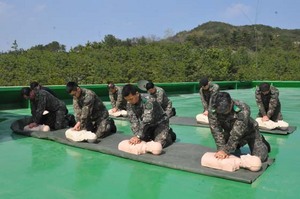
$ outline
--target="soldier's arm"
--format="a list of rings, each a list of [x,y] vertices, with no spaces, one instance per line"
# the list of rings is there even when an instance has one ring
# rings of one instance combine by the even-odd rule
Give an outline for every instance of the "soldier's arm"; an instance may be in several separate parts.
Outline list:
[[[276,88],[273,92],[273,90],[269,91],[271,92],[271,96],[269,104],[269,108],[267,114],[267,115],[270,119],[273,115],[275,110],[278,105],[279,97],[279,92]]]
[[[250,107],[249,107],[245,104],[241,106],[241,111],[237,113],[237,118],[230,132],[230,136],[224,148],[224,151],[227,153],[233,152],[235,151],[240,139],[245,136],[245,134],[247,131],[248,126],[248,122],[250,119]]]
[[[221,126],[219,121],[218,121],[216,113],[213,113],[210,109],[209,112],[208,116],[210,129],[213,137],[215,141],[216,147],[217,145],[217,150],[223,150],[221,149],[225,146],[226,142],[224,137],[223,130]]]
[[[83,103],[83,105],[81,109],[80,121],[81,123],[81,129],[85,128],[87,123],[87,119],[90,115],[92,112],[94,101],[95,100],[93,96],[91,95],[87,95],[84,100]]]
[[[261,94],[259,90],[256,90],[255,95],[256,103],[260,111],[260,112],[263,116],[267,115],[266,111],[263,104],[261,97]]]
[[[204,95],[202,89],[202,87],[199,92],[200,96],[200,97],[204,111],[207,111],[208,109],[208,104],[205,100]]]
[[[110,91],[109,93],[109,97],[111,104],[112,108],[115,108],[116,106],[116,102],[112,93]]]
[[[127,112],[131,127],[131,129],[134,135],[137,136],[142,137],[142,133],[140,129],[140,127],[141,125],[139,120],[136,115],[132,109],[131,105],[128,105],[127,108]]]
[[[46,96],[42,94],[40,94],[36,97],[38,97],[38,103],[36,108],[34,117],[33,119],[35,123],[40,124],[40,121],[42,117],[44,111],[45,111],[46,104],[47,100],[46,102]]]
[[[121,110],[121,106],[123,101],[123,97],[121,91],[117,90],[119,91],[117,91],[118,93],[117,99],[115,107],[119,110]]]

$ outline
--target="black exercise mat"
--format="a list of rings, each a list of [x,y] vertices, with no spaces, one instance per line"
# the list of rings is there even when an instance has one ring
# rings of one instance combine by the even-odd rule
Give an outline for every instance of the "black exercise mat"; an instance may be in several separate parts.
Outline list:
[[[178,125],[195,126],[210,128],[208,124],[203,124],[197,123],[196,118],[190,117],[181,117],[175,116],[170,118],[170,124],[173,125]],[[297,128],[296,126],[289,126],[287,130],[274,129],[272,130],[264,129],[260,129],[260,132],[263,133],[278,134],[282,135],[286,135],[294,132]]]
[[[195,144],[179,143],[175,143],[164,149],[162,154],[158,156],[150,154],[136,155],[126,153],[117,149],[118,143],[125,139],[129,139],[131,137],[117,132],[101,140],[101,142],[96,144],[84,142],[71,142],[66,139],[65,134],[66,129],[56,130],[58,131],[42,132],[32,132],[24,131],[23,128],[28,121],[27,117],[25,119],[16,120],[12,123],[11,128],[14,132],[19,134],[38,138],[51,140],[68,145],[81,148],[100,152],[120,157],[142,162],[161,166],[195,173],[242,182],[250,184],[261,175],[275,160],[269,158],[267,162],[263,163],[261,171],[257,172],[253,172],[243,169],[238,170],[234,172],[229,172],[203,167],[200,164],[200,159],[205,152],[212,152],[216,150],[210,148]]]
[[[289,126],[288,129],[284,130],[276,129],[271,130],[265,129],[261,129],[260,127],[260,132],[265,133],[276,134],[280,134],[285,135],[293,133],[297,128],[296,126]]]

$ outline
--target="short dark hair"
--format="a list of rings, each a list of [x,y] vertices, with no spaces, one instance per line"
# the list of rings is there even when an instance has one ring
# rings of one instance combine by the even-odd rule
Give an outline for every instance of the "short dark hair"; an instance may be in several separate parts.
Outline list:
[[[71,93],[71,91],[76,91],[79,86],[78,85],[76,82],[68,82],[66,85],[66,89],[67,93]]]
[[[125,97],[129,96],[130,94],[134,95],[136,94],[138,90],[137,89],[134,85],[130,84],[126,84],[123,88],[122,92],[122,96]]]
[[[201,87],[204,86],[206,86],[207,85],[209,81],[207,77],[204,77],[200,79],[199,84]]]
[[[146,90],[148,91],[150,89],[154,88],[154,83],[150,81],[145,85]]]
[[[262,92],[265,92],[270,90],[270,84],[265,82],[263,84],[262,82],[259,86],[259,90]]]
[[[214,108],[217,113],[222,113],[220,114],[227,112],[232,103],[232,99],[229,93],[225,92],[218,92],[212,99],[212,104],[213,110]]]
[[[28,87],[23,87],[21,90],[21,95],[23,98],[24,94],[26,96],[30,96],[31,89]]]
[[[34,89],[40,85],[37,81],[34,81],[30,83],[30,88],[33,89]]]

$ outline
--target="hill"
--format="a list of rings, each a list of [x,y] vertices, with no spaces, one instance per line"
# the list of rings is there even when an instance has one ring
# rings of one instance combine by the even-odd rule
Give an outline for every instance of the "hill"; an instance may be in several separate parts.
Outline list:
[[[189,31],[183,31],[178,33],[174,36],[167,39],[169,41],[178,42],[182,43],[189,42],[195,45],[206,48],[211,47],[217,47],[221,48],[228,47],[236,48],[241,47],[245,47],[253,50],[257,48],[258,49],[272,47],[280,47],[284,49],[289,49],[299,47],[300,41],[300,29],[289,30],[285,29],[275,28],[269,26],[258,24],[254,25],[236,26],[220,22],[207,22]]]

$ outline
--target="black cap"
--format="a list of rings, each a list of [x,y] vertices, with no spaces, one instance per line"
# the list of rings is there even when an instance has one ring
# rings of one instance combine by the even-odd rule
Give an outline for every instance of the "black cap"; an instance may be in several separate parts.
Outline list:
[[[203,87],[201,86],[206,86],[208,83],[209,82],[207,77],[202,78],[199,82],[200,86]]]

